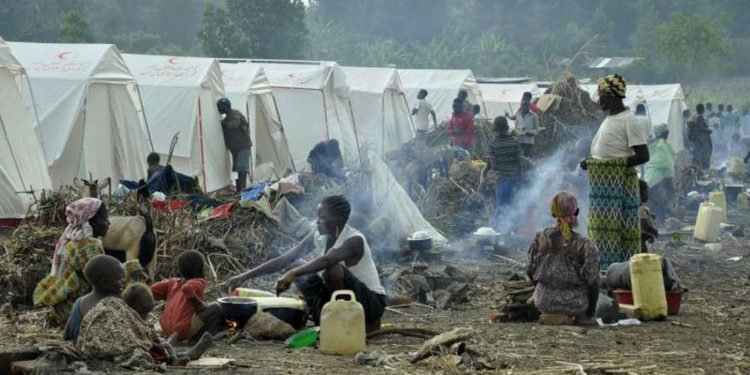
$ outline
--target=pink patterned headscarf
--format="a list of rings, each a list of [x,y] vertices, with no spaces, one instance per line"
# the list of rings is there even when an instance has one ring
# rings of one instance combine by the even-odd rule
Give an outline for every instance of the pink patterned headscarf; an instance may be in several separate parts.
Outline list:
[[[79,241],[93,236],[93,230],[89,223],[102,205],[102,200],[95,198],[83,198],[73,202],[66,207],[66,220],[68,224],[65,230],[56,243],[52,264],[51,275],[56,276],[60,270],[60,250],[70,241]]]

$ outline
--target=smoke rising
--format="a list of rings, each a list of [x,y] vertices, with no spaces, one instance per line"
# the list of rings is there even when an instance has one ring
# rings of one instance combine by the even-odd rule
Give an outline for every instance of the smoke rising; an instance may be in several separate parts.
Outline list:
[[[495,229],[506,237],[513,234],[530,240],[536,232],[550,226],[554,225],[554,221],[549,211],[549,202],[557,191],[567,190],[576,196],[580,210],[578,233],[586,234],[586,220],[585,216],[588,209],[588,181],[586,173],[576,166],[574,170],[572,166],[577,160],[571,160],[571,152],[566,148],[561,147],[555,154],[542,159],[538,159],[531,170],[527,171],[522,184],[517,191],[512,204],[498,213],[494,219]]]

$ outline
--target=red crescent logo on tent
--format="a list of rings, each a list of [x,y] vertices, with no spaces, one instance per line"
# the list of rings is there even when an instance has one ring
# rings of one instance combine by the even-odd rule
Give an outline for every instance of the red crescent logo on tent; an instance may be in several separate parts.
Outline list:
[[[173,57],[168,59],[168,63],[172,65],[176,65],[176,59],[177,61],[178,57]]]
[[[64,60],[70,58],[66,56],[73,54],[71,53],[73,52],[61,52],[63,53],[59,53],[56,57],[58,58],[56,59]]]

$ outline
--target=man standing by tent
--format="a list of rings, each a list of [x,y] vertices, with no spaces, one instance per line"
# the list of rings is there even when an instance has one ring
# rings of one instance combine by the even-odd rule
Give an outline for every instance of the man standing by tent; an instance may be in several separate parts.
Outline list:
[[[418,134],[425,133],[429,128],[429,116],[432,117],[434,126],[437,126],[436,116],[432,106],[426,99],[428,92],[424,89],[421,88],[417,96],[418,101],[416,105],[412,110],[412,116],[416,116],[415,123],[416,129]]]
[[[232,157],[232,170],[238,174],[236,182],[236,187],[238,192],[245,189],[247,178],[250,174],[251,168],[251,150],[252,144],[250,134],[250,129],[248,121],[242,113],[231,108],[231,102],[226,98],[222,98],[217,101],[217,109],[222,115],[222,127],[225,144],[231,153]]]
[[[531,105],[530,101],[523,101],[521,104],[520,113],[515,118],[516,126],[516,130],[520,132],[521,136],[521,144],[524,156],[533,159],[534,152],[535,138],[539,130],[539,118],[535,113],[531,111]]]
[[[705,110],[703,104],[698,104],[696,107],[696,112],[695,114],[688,123],[688,138],[693,145],[693,157],[695,164],[705,171],[710,167],[711,153],[712,155],[711,129],[709,129],[703,116]]]

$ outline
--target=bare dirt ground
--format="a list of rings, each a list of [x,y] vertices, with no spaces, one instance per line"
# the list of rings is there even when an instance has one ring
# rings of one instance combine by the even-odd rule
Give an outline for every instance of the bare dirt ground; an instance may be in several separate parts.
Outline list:
[[[710,249],[682,234],[683,243],[675,245],[671,238],[657,242],[655,252],[670,256],[683,283],[691,289],[683,298],[680,314],[662,322],[646,322],[639,326],[625,327],[564,327],[542,326],[535,323],[494,323],[489,316],[497,312],[505,294],[502,284],[512,273],[522,270],[512,262],[451,260],[481,272],[469,295],[469,302],[459,309],[440,311],[418,306],[387,311],[382,322],[397,327],[416,327],[442,332],[458,327],[469,327],[477,332],[466,345],[481,354],[481,360],[495,368],[481,370],[453,364],[449,355],[411,365],[410,356],[422,345],[422,339],[392,335],[369,340],[367,351],[380,357],[381,363],[371,366],[361,364],[351,357],[325,356],[315,348],[287,349],[282,342],[241,340],[232,346],[221,340],[205,356],[231,358],[237,360],[230,366],[211,370],[170,367],[166,372],[176,374],[350,374],[448,374],[471,373],[506,374],[750,374],[750,239],[736,238],[723,231],[720,249]],[[39,315],[21,312],[21,318],[0,317],[0,348],[19,345],[60,343],[58,331],[40,327],[43,323]],[[89,363],[89,370],[115,374],[134,373],[116,367]],[[741,226],[750,225],[750,215],[733,213],[729,223]],[[522,261],[525,249],[518,249],[509,256]]]

